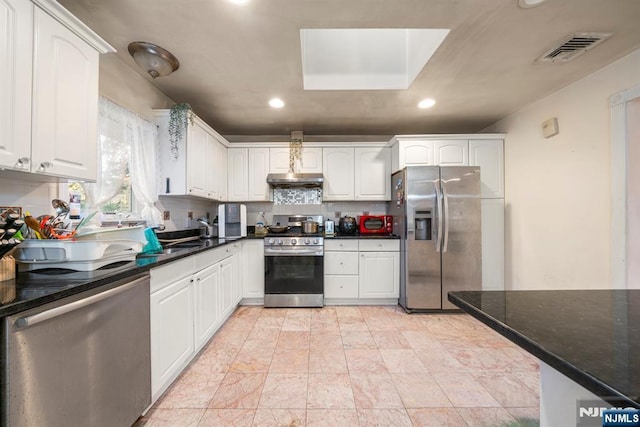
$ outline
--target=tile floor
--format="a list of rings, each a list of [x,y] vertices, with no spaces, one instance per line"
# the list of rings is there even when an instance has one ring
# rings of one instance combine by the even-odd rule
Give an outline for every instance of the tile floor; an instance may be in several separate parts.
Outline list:
[[[536,359],[468,315],[460,314],[405,314],[397,307],[369,306],[333,306],[320,309],[272,309],[244,306],[238,308],[198,357],[136,426],[374,426],[538,426],[539,410],[539,366]]]

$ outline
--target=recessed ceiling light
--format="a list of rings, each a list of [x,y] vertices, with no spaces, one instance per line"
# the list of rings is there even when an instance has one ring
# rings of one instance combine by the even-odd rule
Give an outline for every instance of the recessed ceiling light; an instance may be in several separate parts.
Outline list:
[[[285,104],[281,99],[277,98],[271,98],[273,99],[269,100],[269,105],[273,108],[280,108],[284,107]]]
[[[237,4],[243,4],[248,3],[249,0],[228,0],[231,2]]]
[[[435,100],[431,98],[427,98],[419,102],[418,107],[422,109],[425,109],[430,108],[434,106],[436,102]]]
[[[532,8],[538,6],[544,2],[546,0],[518,0],[518,4],[520,8]]]

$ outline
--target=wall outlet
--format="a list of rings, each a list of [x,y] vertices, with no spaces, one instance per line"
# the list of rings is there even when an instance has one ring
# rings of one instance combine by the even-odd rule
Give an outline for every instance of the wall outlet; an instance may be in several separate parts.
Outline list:
[[[191,211],[187,212],[187,218],[190,220],[194,219],[193,218],[193,213],[194,212]]]
[[[341,216],[341,212],[339,211],[335,211],[335,218],[340,218]]]
[[[166,220],[170,220],[170,211],[163,211],[163,219]]]

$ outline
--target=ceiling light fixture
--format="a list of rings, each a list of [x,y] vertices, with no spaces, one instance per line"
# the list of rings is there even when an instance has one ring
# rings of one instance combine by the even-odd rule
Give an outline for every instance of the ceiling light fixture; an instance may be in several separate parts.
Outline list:
[[[235,4],[243,4],[248,3],[249,0],[228,0],[231,2]]]
[[[172,54],[163,48],[152,43],[136,41],[129,44],[127,49],[138,66],[146,71],[154,79],[158,77],[168,76],[179,68],[179,60]]]
[[[431,98],[427,98],[419,102],[418,105],[419,108],[424,109],[430,108],[434,106],[436,102],[435,100]]]
[[[273,99],[269,100],[269,105],[273,108],[280,108],[284,107],[285,104],[281,99],[277,98],[271,98]]]
[[[538,6],[544,2],[546,0],[518,0],[518,6],[521,8],[532,8]]]

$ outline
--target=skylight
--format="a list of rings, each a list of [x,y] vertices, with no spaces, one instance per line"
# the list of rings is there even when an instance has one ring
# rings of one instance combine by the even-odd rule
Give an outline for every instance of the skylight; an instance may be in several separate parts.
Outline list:
[[[450,31],[446,29],[300,29],[304,90],[387,90],[408,89]]]

